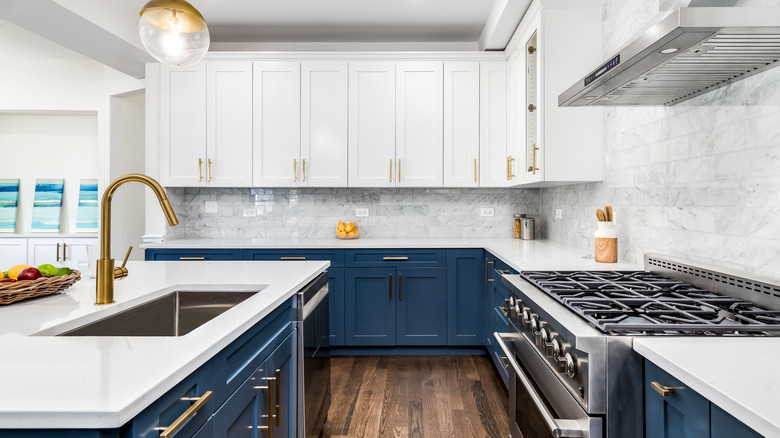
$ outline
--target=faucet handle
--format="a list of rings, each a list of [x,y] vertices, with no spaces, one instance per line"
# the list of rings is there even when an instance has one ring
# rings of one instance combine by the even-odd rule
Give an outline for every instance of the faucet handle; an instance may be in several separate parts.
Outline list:
[[[128,270],[125,266],[128,260],[134,246],[129,246],[128,250],[121,266],[114,268],[114,279],[118,280],[124,278],[128,276]]]

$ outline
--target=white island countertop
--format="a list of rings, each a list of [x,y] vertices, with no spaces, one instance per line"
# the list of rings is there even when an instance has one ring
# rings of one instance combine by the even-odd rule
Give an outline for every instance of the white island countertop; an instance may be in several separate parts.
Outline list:
[[[780,338],[774,337],[649,337],[635,339],[633,345],[634,350],[718,406],[762,435],[769,437],[780,437],[780,411],[777,401],[780,390],[780,381],[777,377],[777,365],[780,361]]]
[[[115,282],[115,304],[95,306],[95,281],[85,277],[63,293],[0,307],[0,428],[115,428],[123,425],[267,315],[327,268],[328,262],[317,261],[295,262],[129,262],[129,278]],[[213,290],[237,289],[242,290],[263,289],[256,294],[184,336],[178,337],[61,337],[32,335],[37,332],[59,325],[78,325],[124,309],[162,294],[161,290],[180,286],[190,289]]]
[[[544,240],[524,240],[509,238],[500,239],[496,238],[405,238],[401,239],[363,238],[351,240],[331,239],[183,239],[142,245],[143,248],[168,249],[223,248],[268,249],[361,249],[384,248],[388,249],[441,248],[484,248],[518,271],[527,270],[642,270],[641,266],[631,263],[596,263],[592,253],[588,254],[584,251],[579,251]]]

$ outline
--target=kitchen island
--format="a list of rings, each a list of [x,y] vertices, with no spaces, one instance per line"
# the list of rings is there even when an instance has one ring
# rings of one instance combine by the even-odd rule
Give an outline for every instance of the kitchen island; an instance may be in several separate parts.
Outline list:
[[[0,429],[108,429],[121,427],[257,324],[328,267],[328,262],[309,261],[298,263],[274,262],[128,262],[129,277],[115,283],[115,304],[95,306],[95,281],[84,277],[73,287],[60,294],[16,303],[0,308]],[[58,337],[50,335],[115,313],[163,294],[172,288],[195,290],[261,290],[256,294],[184,336],[176,337]]]

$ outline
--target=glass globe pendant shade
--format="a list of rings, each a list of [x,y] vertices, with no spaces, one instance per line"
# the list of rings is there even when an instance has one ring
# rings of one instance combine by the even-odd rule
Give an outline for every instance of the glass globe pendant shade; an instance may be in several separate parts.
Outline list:
[[[210,40],[207,26],[201,14],[192,6],[184,0],[151,0],[143,7],[139,24],[140,39],[147,52],[160,62],[169,66],[189,66],[201,60],[208,51]]]

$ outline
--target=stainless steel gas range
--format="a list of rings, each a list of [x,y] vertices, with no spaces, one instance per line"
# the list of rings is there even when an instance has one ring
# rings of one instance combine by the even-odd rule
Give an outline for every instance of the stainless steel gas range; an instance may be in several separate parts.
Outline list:
[[[508,333],[493,333],[506,356],[510,373],[509,415],[511,436],[515,438],[559,437],[610,438],[644,437],[643,404],[643,359],[632,350],[633,338],[640,336],[780,336],[780,284],[705,266],[696,266],[664,256],[649,254],[645,257],[645,271],[525,271],[518,275],[504,275],[502,281],[509,286],[509,295],[502,310],[510,321]]]

